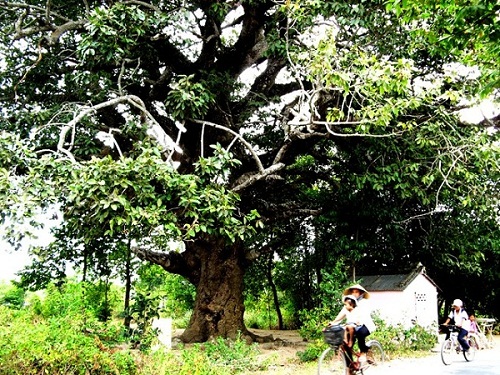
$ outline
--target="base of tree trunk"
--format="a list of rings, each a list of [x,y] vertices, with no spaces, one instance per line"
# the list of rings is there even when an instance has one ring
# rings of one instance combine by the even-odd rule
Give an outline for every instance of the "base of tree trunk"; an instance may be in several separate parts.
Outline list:
[[[250,331],[245,328],[243,331],[239,331],[237,335],[232,336],[227,336],[228,339],[236,340],[238,337],[242,340],[246,341],[248,344],[257,343],[267,343],[275,341],[273,335],[269,335],[265,336],[258,335]],[[201,342],[208,341],[203,339],[198,332],[194,332],[188,328],[178,337],[184,344],[190,343]]]

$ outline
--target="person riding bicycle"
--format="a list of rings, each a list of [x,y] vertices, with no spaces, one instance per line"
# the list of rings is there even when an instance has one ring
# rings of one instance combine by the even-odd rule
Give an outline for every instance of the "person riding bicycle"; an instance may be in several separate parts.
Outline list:
[[[463,350],[464,351],[468,351],[470,347],[465,338],[468,334],[470,327],[470,323],[469,318],[467,313],[463,307],[463,302],[459,299],[455,299],[452,304],[452,309],[446,320],[444,324],[445,326],[449,324],[453,320],[455,325],[459,331],[458,332],[458,340]],[[446,334],[446,339],[450,338],[450,331],[448,330]]]
[[[359,358],[360,362],[366,361],[366,353],[368,352],[368,348],[366,345],[366,337],[375,331],[376,327],[371,316],[371,310],[369,302],[367,301],[370,297],[369,292],[364,287],[359,284],[357,284],[345,289],[343,293],[344,299],[348,296],[356,299],[355,317],[356,321],[354,322],[356,326],[354,332],[354,337],[352,341],[353,345],[356,339],[358,340],[358,344],[361,354]],[[350,317],[350,314],[346,307],[344,306],[335,319],[328,324],[331,325],[335,325]]]

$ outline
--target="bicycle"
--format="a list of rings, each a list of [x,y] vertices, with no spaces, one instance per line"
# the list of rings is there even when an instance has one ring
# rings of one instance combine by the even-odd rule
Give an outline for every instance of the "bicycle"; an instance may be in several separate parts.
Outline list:
[[[480,348],[491,349],[493,348],[494,344],[492,332],[493,330],[493,325],[496,320],[492,318],[477,318],[478,328],[478,332],[474,334],[476,340]]]
[[[368,347],[367,358],[366,362],[359,362],[360,353],[354,352],[347,344],[344,340],[344,326],[328,326],[323,332],[325,342],[329,344],[329,347],[323,351],[319,358],[318,367],[318,375],[326,375],[339,374],[347,375],[364,374],[369,368],[383,365],[385,359],[385,355],[381,344],[376,340],[369,340],[366,344]]]
[[[465,338],[470,347],[468,351],[464,351],[461,346],[458,340],[458,334],[461,328],[454,325],[441,325],[441,327],[449,330],[449,338],[443,341],[441,348],[441,356],[442,362],[446,365],[450,365],[453,361],[453,355],[459,354],[462,352],[464,357],[467,362],[473,361],[476,352],[477,344],[473,336],[466,336]]]

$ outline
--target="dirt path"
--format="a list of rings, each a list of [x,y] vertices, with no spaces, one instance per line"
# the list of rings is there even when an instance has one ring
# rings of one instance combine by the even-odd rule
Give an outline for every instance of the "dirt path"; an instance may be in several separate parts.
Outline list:
[[[299,335],[298,331],[289,331],[249,329],[252,332],[260,336],[266,336],[273,335],[274,341],[272,342],[259,344],[259,349],[261,353],[256,360],[260,361],[270,363],[266,371],[253,371],[245,375],[255,374],[259,375],[308,375],[315,374],[317,363],[302,363],[297,356],[297,351],[304,351],[308,343]]]

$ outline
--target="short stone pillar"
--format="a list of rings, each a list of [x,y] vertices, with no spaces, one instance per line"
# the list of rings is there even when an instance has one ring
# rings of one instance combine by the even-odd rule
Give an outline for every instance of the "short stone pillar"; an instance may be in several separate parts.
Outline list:
[[[152,327],[158,330],[158,341],[168,349],[172,349],[172,318],[155,318],[152,323]]]

